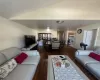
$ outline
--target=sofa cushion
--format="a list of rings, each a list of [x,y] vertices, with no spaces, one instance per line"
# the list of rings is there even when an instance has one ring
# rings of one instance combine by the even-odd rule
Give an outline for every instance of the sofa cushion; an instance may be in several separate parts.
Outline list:
[[[90,63],[86,65],[88,70],[95,75],[95,76],[100,78],[100,62],[96,62],[98,63]]]
[[[0,65],[4,63],[4,61],[5,63],[7,59],[6,58],[1,52],[0,54]]]
[[[79,61],[84,65],[88,63],[91,63],[100,62],[92,58],[87,55],[82,56],[84,55],[80,56],[76,56],[77,60]]]
[[[31,64],[38,65],[40,58],[39,56],[30,56],[21,64]]]
[[[29,51],[21,51],[27,54],[29,56],[40,56],[38,51],[36,50],[33,50]]]
[[[15,57],[16,62],[20,64],[28,57],[28,55],[24,53],[21,53],[21,54]]]
[[[5,79],[3,80],[32,80],[32,79],[34,75],[36,70],[36,66],[34,65],[18,65]]]
[[[8,60],[14,57],[20,53],[21,51],[21,50],[15,47],[11,47],[13,48],[9,48],[1,51],[1,53],[5,55],[5,56]]]

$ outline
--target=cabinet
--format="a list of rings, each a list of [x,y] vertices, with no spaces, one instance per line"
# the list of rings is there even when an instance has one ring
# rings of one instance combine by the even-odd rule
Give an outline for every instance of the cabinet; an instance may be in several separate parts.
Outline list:
[[[38,40],[51,40],[51,33],[38,33]]]

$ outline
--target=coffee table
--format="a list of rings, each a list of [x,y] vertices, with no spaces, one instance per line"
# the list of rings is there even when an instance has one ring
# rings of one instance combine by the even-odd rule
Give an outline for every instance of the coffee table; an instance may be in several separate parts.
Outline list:
[[[66,57],[66,61],[71,65],[67,67],[69,68],[66,68],[62,67],[64,68],[60,67],[58,68],[54,63],[53,58],[56,57],[63,56],[65,55],[50,55],[52,56],[48,56],[48,69],[47,80],[90,80],[88,78],[77,66],[68,56],[65,56]]]

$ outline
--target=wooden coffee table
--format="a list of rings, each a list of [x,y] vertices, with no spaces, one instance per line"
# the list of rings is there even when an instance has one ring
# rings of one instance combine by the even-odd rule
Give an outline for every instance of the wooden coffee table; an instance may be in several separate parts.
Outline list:
[[[70,65],[70,66],[67,67],[69,68],[61,68],[63,67],[59,68],[61,67],[57,68],[56,64],[55,66],[54,63],[53,58],[56,57],[61,58],[58,56],[63,56],[65,55],[50,55],[52,56],[48,56],[48,69],[47,80],[90,80],[88,78],[76,65],[68,56],[65,56],[66,58],[66,62],[67,60]]]

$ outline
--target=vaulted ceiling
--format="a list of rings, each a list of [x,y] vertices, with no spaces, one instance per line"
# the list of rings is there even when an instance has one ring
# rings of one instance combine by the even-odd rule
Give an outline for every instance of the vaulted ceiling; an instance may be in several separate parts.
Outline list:
[[[12,20],[29,27],[34,28],[36,27],[41,28],[46,28],[48,26],[55,29],[59,28],[67,29],[69,28],[74,29],[74,28],[86,25],[93,24],[98,22],[100,22],[96,20],[100,20],[100,0],[0,0],[0,16],[2,16],[8,19]],[[56,24],[56,20],[63,20],[66,21],[62,24]]]
[[[46,6],[43,8],[39,8],[35,10],[30,10],[30,12],[27,12],[23,14],[23,13],[14,17],[10,18],[13,19],[69,19],[73,20],[74,19],[79,20],[79,19],[83,20],[84,18],[84,20],[89,19],[87,20],[91,19],[95,19],[93,20],[98,19],[100,19],[100,14],[99,16],[100,12],[100,0],[62,0],[58,1],[55,1],[57,2],[51,5]],[[54,1],[56,0],[52,0]]]
[[[0,0],[0,16],[1,16],[11,19],[16,19],[14,20],[19,19],[100,19],[100,0]]]
[[[61,1],[59,0],[0,0],[0,15],[5,17],[8,18],[9,18],[20,15],[21,14],[25,14],[27,12],[33,11],[38,9],[46,7],[56,3],[57,2]]]

